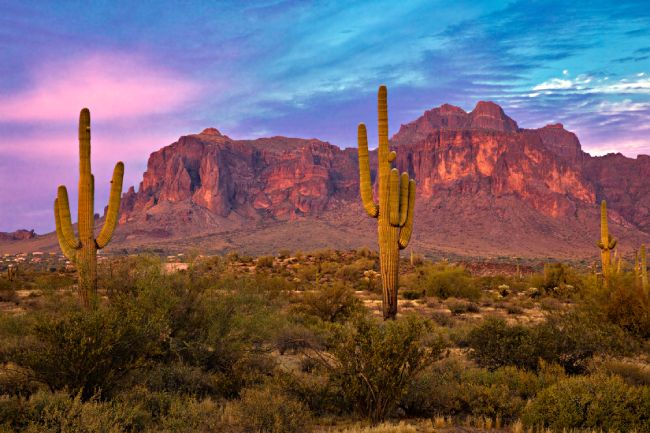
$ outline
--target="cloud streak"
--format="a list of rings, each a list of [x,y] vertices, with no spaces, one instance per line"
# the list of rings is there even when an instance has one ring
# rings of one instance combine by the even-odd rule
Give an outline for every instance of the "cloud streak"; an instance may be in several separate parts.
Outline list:
[[[27,88],[18,92],[0,97],[0,118],[2,122],[69,121],[71,113],[78,111],[83,107],[89,107],[93,113],[106,120],[140,117],[173,111],[201,94],[201,86],[194,82],[176,76],[134,57],[112,54],[96,54],[89,57],[76,58],[37,66]]]

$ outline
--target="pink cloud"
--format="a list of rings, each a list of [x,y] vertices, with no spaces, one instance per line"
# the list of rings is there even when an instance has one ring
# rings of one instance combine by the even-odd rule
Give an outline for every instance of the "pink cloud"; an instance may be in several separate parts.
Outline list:
[[[202,86],[134,56],[111,54],[98,54],[92,56],[45,64],[33,73],[30,85],[23,91],[5,96],[0,96],[0,118],[4,121],[69,121],[83,107],[89,107],[94,118],[109,119],[116,119],[149,115],[169,112],[196,98],[201,94]]]

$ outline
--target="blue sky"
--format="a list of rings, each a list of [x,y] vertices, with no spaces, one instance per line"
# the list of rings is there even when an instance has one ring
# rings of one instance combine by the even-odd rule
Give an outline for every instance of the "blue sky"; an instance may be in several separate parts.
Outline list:
[[[24,2],[0,0],[0,184],[0,231],[31,227],[41,232],[53,229],[51,205],[58,183],[65,183],[76,197],[77,167],[76,123],[79,109],[87,105],[93,114],[93,164],[97,186],[97,213],[106,201],[111,168],[118,159],[126,162],[126,186],[138,183],[150,153],[184,135],[214,126],[233,138],[281,135],[319,138],[344,147],[355,146],[356,125],[361,121],[374,126],[376,89],[379,84],[388,84],[391,133],[434,106],[449,102],[470,111],[478,100],[494,100],[523,127],[533,128],[557,121],[578,134],[584,148],[594,155],[618,151],[634,158],[639,153],[650,154],[650,9],[645,1],[484,1],[367,1],[115,2]]]

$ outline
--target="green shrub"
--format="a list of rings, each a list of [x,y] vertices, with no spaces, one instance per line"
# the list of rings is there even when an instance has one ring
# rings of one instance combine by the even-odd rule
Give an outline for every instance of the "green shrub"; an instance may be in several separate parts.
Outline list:
[[[126,312],[111,308],[100,308],[93,311],[73,311],[56,317],[44,316],[36,323],[32,330],[32,344],[26,345],[10,356],[10,360],[23,367],[29,369],[37,380],[48,385],[53,390],[66,389],[73,393],[81,392],[81,396],[85,399],[98,392],[109,392],[117,386],[119,380],[132,370],[141,367],[146,361],[147,357],[157,353],[164,334],[159,323],[135,312]]]
[[[313,292],[309,292],[305,294],[302,302],[303,310],[308,314],[318,317],[322,320],[328,322],[340,322],[346,320],[362,309],[361,301],[357,298],[352,290],[343,283],[338,282],[330,286],[324,286],[321,290]]]
[[[342,392],[344,406],[353,408],[361,415],[376,422],[382,420],[392,412],[419,372],[438,357],[443,347],[442,338],[432,336],[430,323],[410,315],[397,321],[390,321],[379,324],[370,319],[362,318],[337,330],[333,338],[331,353],[335,360],[331,375],[332,384]]]
[[[475,303],[457,299],[449,299],[446,304],[449,309],[453,315],[457,315],[471,312],[472,313],[477,313],[480,311],[479,306]]]
[[[269,255],[270,256],[262,256],[258,258],[256,262],[258,267],[263,268],[273,268],[275,258],[274,257]]]
[[[529,369],[536,369],[540,360],[561,365],[568,373],[583,373],[587,369],[589,360],[596,355],[631,353],[635,342],[628,339],[620,328],[587,314],[577,311],[572,313],[551,315],[545,322],[534,326],[510,325],[500,318],[489,318],[468,333],[467,344],[472,349],[471,356],[481,366],[493,369],[508,365]]]
[[[420,299],[425,296],[425,292],[424,291],[416,290],[403,290],[399,292],[403,298],[407,300],[413,300]]]
[[[650,387],[644,386],[637,387],[629,386],[620,377],[596,375],[585,377],[568,377],[540,392],[525,409],[521,419],[529,426],[545,426],[557,429],[586,428],[625,432],[636,430],[642,432],[650,432]]]
[[[311,415],[308,408],[299,401],[288,396],[276,388],[266,387],[247,389],[243,391],[240,401],[236,403],[233,410],[237,424],[247,432],[264,433],[306,433],[311,431]]]
[[[568,313],[558,313],[548,316],[546,321],[533,327],[534,343],[537,349],[537,357],[552,363],[557,363],[563,366],[567,373],[574,374],[584,373],[588,368],[590,359],[595,356],[618,355],[632,354],[637,348],[637,342],[629,337],[621,328],[610,323],[604,318],[579,310],[575,310]]]
[[[619,278],[612,281],[612,288],[607,300],[603,304],[606,316],[613,323],[621,327],[629,332],[633,335],[643,338],[650,338],[650,300],[641,287],[635,285],[633,281],[627,281]]]
[[[129,408],[116,408],[112,404],[100,402],[93,398],[85,402],[82,400],[81,396],[71,397],[62,392],[56,393],[43,393],[34,394],[25,407],[25,413],[28,423],[21,430],[27,433],[57,433],[61,432],[90,433],[122,433],[127,431],[125,427],[129,423],[130,413]]]
[[[425,290],[428,296],[436,296],[443,299],[450,297],[464,298],[475,301],[479,299],[481,295],[481,290],[474,283],[470,275],[463,267],[444,263],[439,263],[435,264],[428,264],[419,268],[415,276],[405,279],[405,284],[409,287],[416,290]]]
[[[539,352],[535,346],[533,333],[531,329],[522,325],[508,325],[505,320],[498,318],[488,318],[481,324],[471,330],[467,337],[467,343],[472,350],[471,357],[481,366],[493,369],[509,365],[532,369],[537,368]]]
[[[309,329],[303,326],[295,324],[289,324],[278,332],[275,337],[275,345],[282,356],[286,352],[296,353],[309,348],[317,349],[322,348],[323,344],[320,337]]]
[[[435,363],[418,377],[402,400],[401,407],[411,416],[431,417],[439,415],[458,417],[476,417],[499,418],[505,421],[511,421],[519,417],[528,399],[532,398],[543,388],[565,376],[561,367],[544,365],[538,374],[513,367],[503,367],[493,371],[473,367],[453,358],[447,358]]]

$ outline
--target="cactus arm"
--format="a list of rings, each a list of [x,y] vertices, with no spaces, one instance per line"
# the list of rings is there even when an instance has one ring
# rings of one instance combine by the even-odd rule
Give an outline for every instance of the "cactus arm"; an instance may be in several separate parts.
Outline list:
[[[122,162],[118,162],[115,166],[111,183],[111,188],[109,201],[105,221],[100,233],[96,240],[97,248],[102,249],[107,245],[111,239],[117,224],[119,211],[123,180],[124,170],[124,165]]]
[[[387,90],[385,86],[380,86],[378,93],[378,167],[379,189],[379,204],[380,212],[385,216],[387,221],[389,220],[389,193],[390,163],[396,156],[389,151],[388,132],[387,95]]]
[[[601,204],[601,243],[606,246],[609,242],[608,223],[607,218],[607,214],[606,201],[602,199]]]
[[[615,248],[618,242],[616,238],[613,238],[610,234],[609,237],[608,249],[610,249],[610,250]]]
[[[54,211],[56,231],[58,241],[61,249],[66,258],[75,264],[76,254],[76,250],[68,245],[65,239],[65,235],[62,228],[62,223],[61,219],[60,206],[57,197],[54,201]]]
[[[389,219],[391,226],[399,226],[400,214],[400,178],[398,170],[394,168],[390,171],[390,175],[389,182],[390,180],[389,203],[389,213],[390,211]]]
[[[365,125],[362,122],[358,127],[358,152],[360,181],[360,193],[365,211],[370,216],[375,218],[379,215],[379,210],[373,198],[371,177],[369,163],[369,157],[367,137],[367,133]]]
[[[87,245],[90,241],[94,242],[94,221],[93,184],[90,159],[91,155],[90,142],[90,113],[88,109],[84,108],[80,113],[79,124],[79,171],[80,175],[79,179],[78,200],[78,223],[79,239],[82,245]]]
[[[411,236],[413,229],[414,211],[415,195],[416,185],[414,180],[410,180],[409,185],[409,193],[408,206],[407,217],[406,222],[404,226],[400,231],[399,240],[398,242],[399,246],[399,250],[404,249],[408,246]]]
[[[57,205],[55,216],[55,223],[59,224],[61,230],[59,236],[60,243],[65,244],[67,248],[72,250],[80,248],[80,244],[75,235],[72,225],[67,190],[64,185],[59,185],[57,192],[57,198],[55,202]]]
[[[399,226],[402,227],[405,225],[408,214],[409,185],[409,178],[408,173],[404,172],[401,176],[400,183],[400,213]]]

